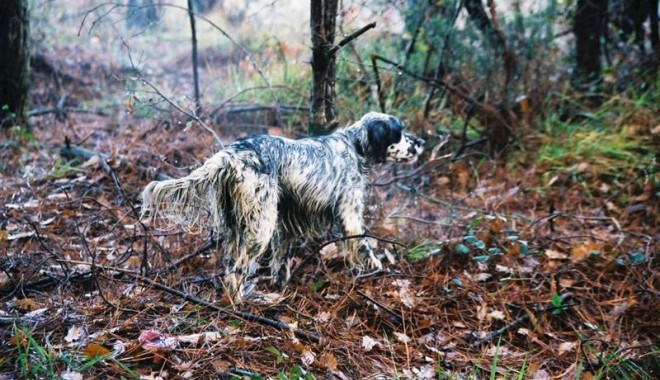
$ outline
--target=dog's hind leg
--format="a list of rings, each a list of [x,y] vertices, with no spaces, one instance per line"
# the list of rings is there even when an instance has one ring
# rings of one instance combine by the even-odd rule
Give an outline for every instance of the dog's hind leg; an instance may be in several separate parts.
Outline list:
[[[267,174],[259,173],[252,169],[247,168],[242,172],[243,176],[232,185],[230,197],[233,201],[233,227],[236,233],[234,241],[228,244],[227,254],[229,254],[232,262],[226,276],[227,285],[234,298],[239,299],[250,291],[246,285],[246,281],[258,269],[259,261],[267,249],[275,231],[277,223],[277,204],[278,188],[275,180]]]

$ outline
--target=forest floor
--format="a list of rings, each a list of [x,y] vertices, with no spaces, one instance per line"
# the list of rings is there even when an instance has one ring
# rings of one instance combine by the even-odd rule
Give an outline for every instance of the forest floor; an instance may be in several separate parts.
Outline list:
[[[0,379],[61,377],[66,378],[324,378],[335,379],[396,378],[436,379],[451,378],[657,378],[660,373],[660,273],[657,256],[659,211],[656,164],[616,176],[598,174],[599,163],[585,160],[561,169],[535,162],[535,141],[527,141],[505,162],[474,156],[452,162],[445,160],[429,164],[429,151],[415,167],[387,166],[377,168],[372,176],[366,217],[370,234],[386,240],[374,241],[386,270],[370,277],[354,278],[347,274],[339,244],[323,245],[330,237],[306,244],[292,282],[284,289],[272,288],[265,279],[258,283],[253,297],[233,305],[225,295],[215,249],[204,249],[208,236],[155,228],[138,220],[141,190],[154,176],[153,167],[172,176],[182,176],[214,152],[214,138],[179,114],[166,118],[141,113],[131,101],[89,113],[78,112],[81,104],[119,92],[111,83],[118,69],[103,65],[95,56],[57,65],[58,77],[69,89],[64,99],[47,67],[35,73],[32,110],[60,104],[69,111],[32,117],[32,135],[18,129],[4,134],[0,151]],[[101,154],[78,162],[60,154],[67,142]],[[225,143],[237,137],[236,131],[215,125]],[[645,121],[658,142],[658,119]],[[75,53],[61,52],[45,57],[49,60]]]

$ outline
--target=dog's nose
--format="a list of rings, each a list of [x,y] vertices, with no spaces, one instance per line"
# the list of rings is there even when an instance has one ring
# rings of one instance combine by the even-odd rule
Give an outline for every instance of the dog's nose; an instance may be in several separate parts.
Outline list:
[[[425,140],[421,139],[422,138],[417,138],[416,142],[418,145],[423,147],[425,143]]]

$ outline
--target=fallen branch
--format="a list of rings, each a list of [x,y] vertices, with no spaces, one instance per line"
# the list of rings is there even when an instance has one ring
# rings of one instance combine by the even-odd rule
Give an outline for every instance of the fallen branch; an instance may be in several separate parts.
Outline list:
[[[530,314],[525,314],[506,325],[498,329],[479,339],[472,343],[472,347],[476,348],[485,343],[489,342],[495,338],[517,326],[530,319]],[[535,314],[551,311],[558,310],[563,310],[569,305],[565,305],[565,302],[572,297],[572,293],[568,292],[560,296],[561,301],[561,305],[557,306],[551,305],[544,308],[536,309],[534,310]]]
[[[151,279],[141,275],[137,272],[120,268],[95,265],[95,269],[119,272],[133,276],[134,280],[176,296],[193,303],[245,321],[255,322],[284,331],[292,331],[296,337],[315,343],[321,343],[321,339],[318,335],[311,333],[306,333],[293,327],[287,323],[260,316],[250,313],[219,306],[210,302],[189,294],[184,293]],[[94,264],[86,262],[69,260],[68,263],[73,264],[79,264],[92,266]],[[130,280],[123,279],[125,282]]]
[[[193,252],[180,258],[167,266],[163,272],[169,272],[171,271],[182,263],[191,259],[194,257],[199,255],[218,245],[221,241],[216,238],[211,238]]]
[[[66,159],[72,160],[76,159],[84,162],[96,156],[99,156],[100,161],[104,161],[108,159],[110,155],[93,151],[71,144],[67,137],[65,143],[60,149],[60,155]],[[173,178],[161,172],[156,171],[153,175],[154,170],[137,164],[135,167],[138,173],[152,175],[155,180],[160,181],[171,179]],[[125,160],[120,160],[120,164],[126,164]]]
[[[57,115],[65,115],[68,113],[80,113],[95,114],[101,116],[109,116],[108,113],[101,109],[88,109],[73,107],[65,107],[63,108],[52,107],[48,108],[39,108],[32,110],[28,111],[28,117],[34,117],[54,113]]]
[[[398,313],[389,308],[381,303],[377,301],[362,291],[358,289],[356,289],[356,291],[359,295],[368,300],[378,307],[385,311],[389,314],[394,317],[397,324],[401,324],[403,320],[402,316]]]

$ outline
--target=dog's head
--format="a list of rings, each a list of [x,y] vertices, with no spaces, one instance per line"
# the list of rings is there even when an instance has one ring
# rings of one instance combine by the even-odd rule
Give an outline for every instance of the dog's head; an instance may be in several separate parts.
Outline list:
[[[400,120],[392,116],[386,114],[374,112],[370,112],[363,116],[361,120],[357,123],[365,132],[362,136],[359,147],[369,159],[376,163],[391,162],[403,162],[410,163],[415,162],[423,150],[424,140],[403,132],[403,126]]]

